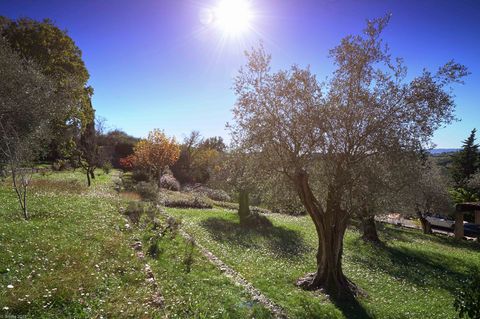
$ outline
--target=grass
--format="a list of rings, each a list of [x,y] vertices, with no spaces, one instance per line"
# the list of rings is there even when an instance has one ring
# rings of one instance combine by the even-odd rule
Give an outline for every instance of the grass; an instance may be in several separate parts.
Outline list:
[[[236,213],[220,209],[206,210],[182,209],[168,209],[169,213],[182,219],[184,226],[197,240],[250,281],[266,295],[283,307],[292,318],[452,318],[457,316],[453,307],[454,291],[467,277],[468,272],[475,266],[480,267],[480,248],[478,243],[458,242],[452,239],[438,236],[426,236],[415,230],[400,229],[388,226],[382,226],[380,232],[381,239],[385,242],[385,246],[375,246],[363,243],[358,232],[351,230],[347,231],[344,249],[344,270],[347,276],[367,292],[368,296],[360,299],[357,305],[333,305],[323,293],[302,291],[294,286],[296,279],[315,268],[315,249],[317,240],[313,225],[307,217],[295,217],[280,215],[268,215],[274,225],[273,229],[267,232],[252,230],[246,230],[240,227]]]
[[[165,306],[160,308],[151,305],[152,287],[145,279],[144,263],[135,256],[131,247],[132,242],[139,238],[145,240],[145,247],[152,236],[151,230],[134,227],[128,230],[124,216],[119,213],[119,208],[138,198],[134,195],[120,196],[113,191],[112,181],[114,173],[107,175],[99,171],[92,187],[87,189],[85,175],[78,172],[44,172],[35,175],[29,197],[31,219],[27,221],[22,220],[15,194],[7,181],[0,184],[0,316],[22,316],[29,318],[146,318],[221,317],[242,318],[252,316],[257,318],[268,317],[266,310],[250,300],[243,290],[230,282],[201,256],[195,248],[191,250],[188,273],[183,266],[188,245],[180,236],[167,236],[158,243],[161,253],[155,258],[147,257],[147,262],[151,264],[165,300]]]

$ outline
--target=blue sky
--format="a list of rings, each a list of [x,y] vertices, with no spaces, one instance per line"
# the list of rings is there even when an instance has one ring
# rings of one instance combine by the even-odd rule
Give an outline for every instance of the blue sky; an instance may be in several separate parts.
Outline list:
[[[452,58],[468,66],[472,73],[463,86],[456,86],[457,116],[462,120],[436,132],[434,142],[441,148],[458,147],[474,127],[480,128],[480,0],[428,0],[424,1],[404,0],[250,0],[255,16],[253,23],[254,31],[246,33],[240,38],[223,41],[221,32],[216,29],[205,29],[199,18],[201,11],[214,6],[219,0],[86,0],[82,1],[48,0],[0,0],[0,14],[13,18],[28,16],[36,19],[51,18],[60,27],[67,30],[80,48],[91,76],[90,83],[95,88],[94,103],[98,115],[105,118],[109,127],[122,129],[135,136],[145,136],[150,129],[159,128],[181,139],[192,130],[198,130],[205,136],[220,135],[226,137],[225,123],[231,119],[231,109],[235,99],[231,89],[233,76],[244,62],[243,51],[262,39],[268,51],[272,53],[274,67],[284,68],[294,63],[304,66],[309,65],[321,80],[331,72],[333,66],[327,56],[329,49],[336,45],[344,35],[361,32],[366,19],[380,16],[388,12],[392,13],[391,22],[384,34],[393,54],[404,58],[412,77],[425,67],[433,70]]]

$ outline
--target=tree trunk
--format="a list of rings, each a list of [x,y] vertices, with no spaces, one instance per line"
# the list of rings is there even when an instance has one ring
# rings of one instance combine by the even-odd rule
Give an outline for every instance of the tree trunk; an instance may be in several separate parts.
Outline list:
[[[375,243],[381,243],[381,242],[378,236],[375,220],[374,216],[369,216],[363,217],[362,215],[361,219],[362,239],[365,241]]]
[[[91,186],[91,182],[89,170],[88,172],[88,169],[86,174],[87,176],[87,184],[89,188]]]
[[[455,218],[454,235],[456,239],[463,239],[464,235],[464,223],[463,225],[464,217],[464,213],[462,212],[457,211],[456,213],[455,211]]]
[[[239,208],[238,212],[240,221],[240,224],[245,224],[248,219],[249,214],[250,216],[249,203],[249,196],[248,192],[244,190],[240,190],[239,195]]]
[[[333,298],[337,300],[348,299],[354,296],[358,291],[355,285],[349,281],[343,273],[342,266],[343,240],[348,220],[347,212],[341,209],[339,193],[332,187],[329,188],[329,193],[325,210],[324,211],[312,192],[308,182],[308,175],[303,171],[296,174],[295,178],[295,182],[299,196],[306,209],[315,225],[319,241],[317,253],[317,268],[315,273],[309,274],[304,278],[298,280],[297,285],[308,290],[313,290],[322,288]]]
[[[94,171],[95,169],[94,168],[90,168],[90,175],[92,179],[95,179],[95,175]]]
[[[23,212],[25,220],[28,220],[29,217],[27,209],[27,188],[25,185],[23,195]]]
[[[427,220],[421,212],[417,212],[417,215],[421,223],[422,230],[424,234],[433,234],[430,222]]]

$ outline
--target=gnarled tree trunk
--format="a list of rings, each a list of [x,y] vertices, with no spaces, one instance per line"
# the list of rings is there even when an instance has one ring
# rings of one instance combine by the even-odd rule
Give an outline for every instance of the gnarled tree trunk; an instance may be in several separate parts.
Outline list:
[[[315,225],[319,241],[317,253],[317,268],[315,273],[309,274],[304,278],[298,280],[297,285],[308,290],[312,290],[323,288],[329,295],[335,299],[347,299],[355,295],[357,290],[354,284],[349,281],[343,273],[342,266],[343,240],[347,225],[348,219],[347,212],[341,208],[339,194],[333,188],[329,189],[329,193],[325,210],[324,211],[312,192],[308,182],[308,176],[306,172],[302,171],[297,173],[294,179],[299,196],[306,209]]]
[[[363,240],[368,242],[377,243],[377,244],[381,242],[378,236],[375,220],[374,216],[361,216],[361,222],[362,238]]]

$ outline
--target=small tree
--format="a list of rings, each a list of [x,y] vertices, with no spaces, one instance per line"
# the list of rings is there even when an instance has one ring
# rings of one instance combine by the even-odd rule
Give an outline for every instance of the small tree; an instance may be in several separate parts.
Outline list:
[[[462,150],[453,155],[453,162],[451,168],[451,173],[457,187],[465,187],[468,185],[468,181],[477,171],[480,166],[480,161],[479,146],[475,142],[476,129],[472,129],[471,133],[467,139],[463,143]]]
[[[54,89],[52,82],[40,72],[34,63],[23,60],[17,53],[12,51],[4,39],[0,37],[0,73],[2,77],[0,85],[0,162],[12,176],[13,186],[17,196],[25,219],[28,219],[27,200],[28,188],[33,168],[33,161],[44,151],[51,137],[49,126],[60,114],[61,107],[67,100],[63,94]]]
[[[160,185],[160,179],[167,167],[172,165],[179,159],[180,149],[174,138],[168,138],[162,131],[155,129],[149,133],[148,138],[137,143],[134,149],[134,166],[144,169],[157,181],[158,185]]]
[[[396,151],[392,149],[389,153],[373,156],[359,167],[358,179],[352,188],[351,204],[351,209],[360,221],[363,240],[374,243],[380,243],[375,222],[375,216],[388,214],[394,212],[399,212],[401,208],[408,204],[410,200],[400,194],[411,187],[409,176],[410,176],[411,164],[415,159],[415,155],[401,150]]]
[[[250,208],[250,195],[258,189],[260,179],[262,179],[261,173],[258,169],[256,159],[257,155],[245,153],[241,148],[234,148],[229,152],[224,154],[223,158],[222,166],[218,169],[213,177],[212,183],[223,188],[227,188],[238,194],[238,201],[239,207],[238,212],[240,224],[247,227],[267,227],[272,225],[267,218],[251,211]]]
[[[426,217],[428,215],[435,212],[447,212],[451,210],[452,206],[450,195],[448,191],[448,183],[446,179],[442,174],[437,164],[432,159],[422,159],[416,162],[416,166],[411,169],[410,173],[412,176],[412,185],[408,190],[410,193],[411,203],[415,206],[411,208],[415,211],[421,223],[423,232],[426,234],[432,234],[431,226]]]

